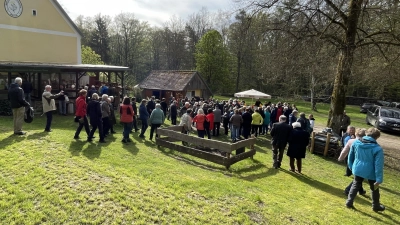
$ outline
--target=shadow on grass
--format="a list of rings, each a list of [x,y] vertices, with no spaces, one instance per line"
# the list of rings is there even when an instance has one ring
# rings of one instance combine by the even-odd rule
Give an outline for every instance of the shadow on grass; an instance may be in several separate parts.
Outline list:
[[[368,213],[361,210],[359,210],[356,208],[355,207],[354,211],[359,212],[359,213],[364,215],[364,216],[372,218],[377,221],[379,222],[383,222],[384,221],[380,218],[376,216],[374,216],[374,214]],[[400,221],[399,221],[395,219],[391,216],[381,212],[376,212],[375,211],[375,215],[379,215],[386,218],[386,219],[390,220],[395,224],[400,224]],[[390,208],[386,208],[386,211],[390,211],[388,212],[392,213],[396,215],[399,215],[400,212],[396,210]],[[372,209],[371,210],[372,212]]]
[[[42,131],[44,132],[40,132],[31,134],[27,133],[27,139],[30,140],[39,139],[45,137],[49,135],[49,132]]]
[[[12,134],[7,137],[1,140],[0,141],[0,146],[4,147],[10,145],[14,144],[15,142],[19,142],[25,139],[26,139],[26,135],[16,135]],[[2,149],[4,149],[3,147]]]
[[[174,150],[171,150],[167,148],[160,146],[159,145],[158,150],[163,154],[169,157],[180,161],[202,169],[204,169],[215,172],[227,172],[227,171],[224,166],[215,166],[202,163],[185,157],[176,155]]]
[[[265,172],[260,173],[256,174],[252,174],[248,176],[244,176],[244,177],[241,176],[238,178],[243,179],[252,182],[258,180],[258,179],[262,179],[271,176],[276,175],[278,172],[278,170],[274,168],[267,168],[269,169]],[[253,170],[257,170],[266,167],[265,165],[259,166],[256,165],[253,169]]]
[[[395,195],[400,196],[400,192],[395,191],[382,186],[380,186],[380,190],[381,189],[385,191]]]
[[[284,169],[280,169],[279,171],[286,173],[292,176],[302,182],[313,187],[314,188],[318,189],[327,193],[344,199],[344,201],[346,197],[343,192],[345,188],[341,189],[337,188],[309,177],[307,175],[295,173]],[[363,205],[371,205],[371,202],[366,200],[370,198],[367,198],[358,196],[355,200],[357,202],[362,204]]]

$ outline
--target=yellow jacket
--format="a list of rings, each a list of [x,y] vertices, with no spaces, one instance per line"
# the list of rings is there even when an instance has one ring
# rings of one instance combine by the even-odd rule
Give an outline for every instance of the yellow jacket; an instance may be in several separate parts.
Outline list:
[[[252,115],[252,125],[262,125],[263,123],[263,119],[261,115],[257,112],[254,112]]]

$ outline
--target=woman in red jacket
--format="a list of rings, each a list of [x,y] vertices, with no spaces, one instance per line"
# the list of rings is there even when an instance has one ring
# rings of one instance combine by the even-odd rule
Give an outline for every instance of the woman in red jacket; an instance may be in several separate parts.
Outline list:
[[[129,97],[125,97],[123,100],[122,104],[120,106],[120,121],[123,125],[123,137],[122,142],[126,143],[131,141],[129,138],[129,134],[132,128],[132,125],[134,113],[133,108],[131,104],[130,99]]]
[[[203,138],[204,138],[205,130],[204,124],[207,120],[207,118],[204,114],[204,113],[203,109],[199,109],[196,116],[194,117],[193,122],[197,123],[196,124],[196,127],[198,135],[198,137]]]
[[[211,131],[213,130],[214,126],[214,115],[213,110],[214,109],[210,108],[207,110],[208,114],[206,116],[207,120],[208,118],[209,124],[209,128],[205,127],[205,132],[207,133],[208,139],[211,139]]]
[[[79,125],[77,129],[75,134],[74,139],[79,139],[79,135],[83,127],[85,127],[85,130],[89,138],[90,130],[89,125],[87,117],[87,106],[86,99],[87,91],[83,89],[79,92],[79,96],[76,100],[76,114],[75,112],[76,121],[79,121]]]

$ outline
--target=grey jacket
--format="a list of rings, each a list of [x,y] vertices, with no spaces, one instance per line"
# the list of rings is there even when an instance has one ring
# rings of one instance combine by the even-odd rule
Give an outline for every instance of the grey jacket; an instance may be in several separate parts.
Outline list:
[[[230,118],[230,122],[233,126],[238,127],[240,127],[241,123],[243,123],[243,120],[241,115],[239,114],[235,114]]]
[[[100,104],[101,104],[102,118],[105,118],[110,116],[111,115],[110,104],[109,106],[108,102],[104,101],[101,101]]]
[[[220,109],[215,109],[214,111],[213,109],[214,117],[214,121],[215,123],[218,122],[220,123],[221,121],[222,114]]]

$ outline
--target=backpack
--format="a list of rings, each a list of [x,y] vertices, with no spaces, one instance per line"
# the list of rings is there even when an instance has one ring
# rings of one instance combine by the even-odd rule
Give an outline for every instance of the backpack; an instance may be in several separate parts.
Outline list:
[[[24,120],[27,123],[31,123],[33,121],[34,115],[34,111],[33,107],[25,107]]]

